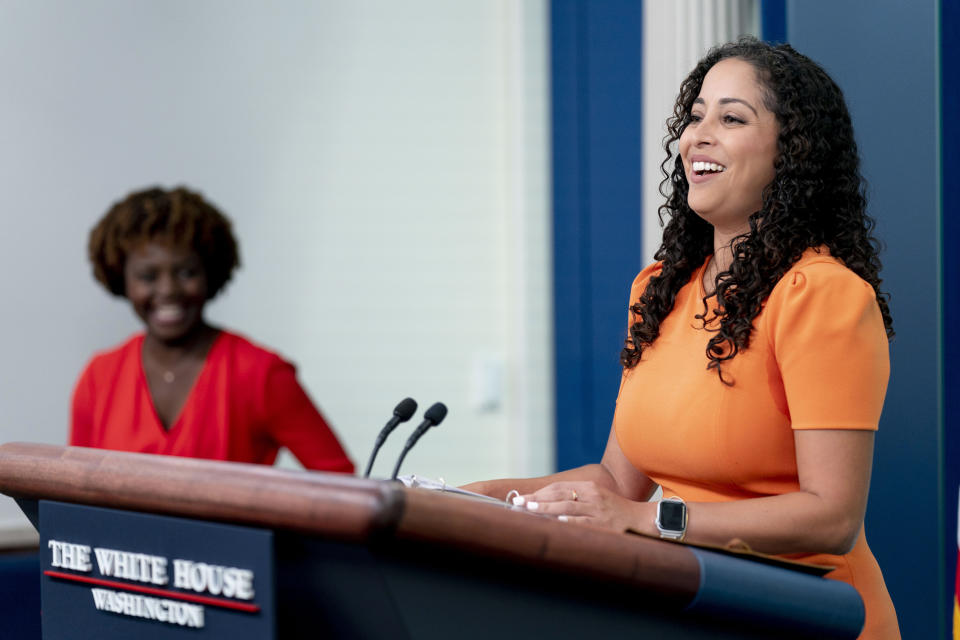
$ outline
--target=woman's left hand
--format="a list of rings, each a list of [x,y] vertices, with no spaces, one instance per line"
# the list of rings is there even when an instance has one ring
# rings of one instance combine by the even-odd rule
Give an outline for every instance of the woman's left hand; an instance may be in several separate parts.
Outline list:
[[[591,482],[557,482],[544,487],[534,493],[520,496],[514,499],[514,504],[525,508],[531,511],[555,516],[564,521],[583,523],[620,532],[630,529],[656,535],[655,518],[655,504],[630,500],[606,488]]]

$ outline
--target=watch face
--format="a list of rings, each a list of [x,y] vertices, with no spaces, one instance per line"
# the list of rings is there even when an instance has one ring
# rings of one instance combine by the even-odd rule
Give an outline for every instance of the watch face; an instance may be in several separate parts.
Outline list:
[[[659,503],[660,511],[660,526],[664,529],[670,531],[680,531],[684,529],[684,521],[685,505],[681,503],[663,501]]]

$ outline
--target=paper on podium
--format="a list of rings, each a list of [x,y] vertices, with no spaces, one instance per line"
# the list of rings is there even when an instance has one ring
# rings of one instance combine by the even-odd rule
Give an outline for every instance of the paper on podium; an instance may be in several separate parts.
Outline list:
[[[479,500],[490,503],[512,508],[514,506],[502,500],[485,495],[465,490],[458,487],[446,484],[442,477],[438,480],[422,477],[412,474],[396,478],[409,488],[418,488],[442,492]]]

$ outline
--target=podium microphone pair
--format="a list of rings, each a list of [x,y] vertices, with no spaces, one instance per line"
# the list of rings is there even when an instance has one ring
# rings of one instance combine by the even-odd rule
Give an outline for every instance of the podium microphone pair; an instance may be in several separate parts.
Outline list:
[[[409,420],[416,413],[417,403],[411,398],[407,397],[394,408],[393,416],[379,433],[376,439],[374,447],[367,464],[364,477],[369,477],[375,459],[379,450],[390,433],[400,424]],[[447,408],[442,402],[436,402],[424,412],[424,419],[408,439],[395,465],[391,479],[396,480],[401,465],[408,452],[430,427],[440,425],[447,413]]]

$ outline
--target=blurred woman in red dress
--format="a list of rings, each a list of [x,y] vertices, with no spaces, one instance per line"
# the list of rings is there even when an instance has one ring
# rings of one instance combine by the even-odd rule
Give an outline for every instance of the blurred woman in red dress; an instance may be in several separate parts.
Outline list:
[[[287,447],[306,468],[351,473],[354,467],[334,433],[297,381],[294,367],[276,354],[228,330],[209,325],[204,318],[205,305],[223,289],[239,262],[237,244],[227,218],[198,194],[183,188],[168,190],[153,188],[134,193],[112,206],[90,233],[89,254],[95,277],[111,294],[127,298],[145,328],[118,346],[95,355],[77,381],[72,402],[71,445],[272,465],[281,446]]]

